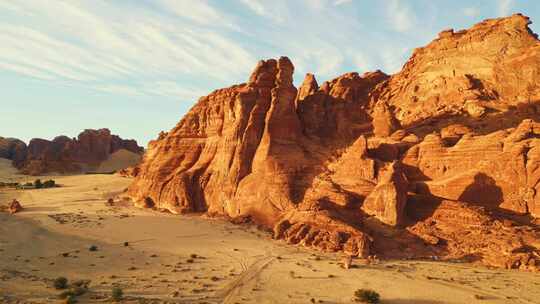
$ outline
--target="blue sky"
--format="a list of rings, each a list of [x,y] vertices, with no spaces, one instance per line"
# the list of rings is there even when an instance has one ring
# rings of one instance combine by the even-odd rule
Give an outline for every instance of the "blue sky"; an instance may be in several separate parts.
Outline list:
[[[414,48],[428,44],[441,30],[449,28],[459,29],[466,28],[484,19],[510,15],[519,12],[531,17],[533,30],[540,33],[540,5],[537,1],[501,0],[470,1],[396,0],[368,1],[364,0],[115,0],[0,0],[0,102],[2,113],[0,136],[21,138],[26,141],[33,137],[50,138],[60,134],[75,136],[83,129],[107,127],[124,138],[134,138],[144,145],[161,131],[171,129],[198,99],[215,89],[246,81],[258,59],[289,56],[296,66],[295,83],[300,83],[306,71],[314,73],[320,83],[350,71],[362,72],[379,69],[387,73],[397,73]]]

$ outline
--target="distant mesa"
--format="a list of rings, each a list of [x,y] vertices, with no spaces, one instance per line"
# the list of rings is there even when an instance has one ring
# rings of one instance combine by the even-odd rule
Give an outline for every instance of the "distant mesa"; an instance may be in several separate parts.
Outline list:
[[[12,160],[15,167],[25,174],[38,175],[49,173],[105,173],[112,172],[136,165],[140,162],[144,149],[138,145],[135,140],[125,140],[116,135],[112,135],[108,129],[101,129],[97,130],[87,129],[80,133],[77,138],[70,138],[66,136],[59,136],[51,140],[35,138],[31,140],[28,145],[18,139],[0,138],[0,157]]]

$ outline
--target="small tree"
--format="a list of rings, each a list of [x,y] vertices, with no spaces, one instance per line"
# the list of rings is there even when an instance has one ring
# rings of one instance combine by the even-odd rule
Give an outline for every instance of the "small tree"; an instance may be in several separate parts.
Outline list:
[[[74,304],[78,302],[75,298],[75,297],[70,295],[68,296],[60,303],[65,304]]]
[[[53,188],[57,185],[56,184],[54,180],[49,180],[45,181],[42,185],[43,188]]]
[[[380,296],[376,291],[368,289],[360,289],[356,291],[355,291],[354,295],[355,297],[355,301],[358,302],[372,304],[376,304],[380,303]]]
[[[34,185],[34,186],[36,189],[40,189],[44,186],[43,185],[40,179],[36,179],[38,180],[35,180]]]
[[[118,301],[122,300],[123,296],[123,291],[122,289],[118,287],[114,287],[112,290],[112,298],[114,301]]]
[[[64,277],[59,277],[54,280],[53,285],[56,289],[63,289],[67,288],[68,279]]]

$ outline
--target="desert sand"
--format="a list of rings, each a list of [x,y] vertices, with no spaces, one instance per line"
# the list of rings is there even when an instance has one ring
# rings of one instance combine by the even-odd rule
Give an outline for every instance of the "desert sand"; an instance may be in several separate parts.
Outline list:
[[[142,157],[141,155],[124,149],[121,149],[111,154],[105,161],[104,161],[98,166],[94,172],[101,173],[105,173],[117,171],[125,168],[137,165],[141,161]]]
[[[89,291],[78,299],[80,303],[109,303],[112,286],[123,288],[126,303],[351,303],[354,291],[360,288],[370,288],[380,292],[383,303],[405,304],[450,303],[540,303],[540,275],[526,272],[489,269],[475,265],[426,261],[400,260],[383,261],[370,265],[364,265],[358,260],[353,260],[353,267],[345,270],[341,265],[342,255],[309,250],[271,239],[271,235],[250,225],[234,225],[222,219],[214,219],[199,215],[180,216],[149,210],[136,209],[126,202],[116,201],[115,206],[106,206],[107,199],[118,196],[131,183],[131,179],[112,175],[52,176],[62,187],[50,189],[16,190],[0,190],[0,202],[6,204],[13,199],[19,200],[25,209],[14,215],[0,212],[0,303],[61,303],[57,296],[60,292],[52,287],[52,281],[61,275],[71,280],[91,280]],[[0,180],[31,181],[35,178],[16,174],[9,163],[1,161]],[[97,251],[89,251],[91,245],[97,246]]]

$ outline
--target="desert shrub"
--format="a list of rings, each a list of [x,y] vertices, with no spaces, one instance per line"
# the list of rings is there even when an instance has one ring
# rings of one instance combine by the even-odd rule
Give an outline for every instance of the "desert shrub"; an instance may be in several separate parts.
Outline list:
[[[68,279],[64,277],[59,277],[55,279],[53,283],[54,288],[59,289],[63,289],[67,288]]]
[[[75,286],[87,288],[91,281],[89,280],[74,280],[76,281],[72,281],[70,285],[73,286]]]
[[[58,295],[58,298],[61,299],[65,299],[70,298],[68,297],[74,298],[74,295],[72,291],[70,290],[66,290],[64,291]]]
[[[34,187],[37,189],[41,189],[43,186],[43,184],[41,180],[39,179],[38,179],[34,181]]]
[[[123,291],[122,289],[118,287],[114,287],[112,290],[112,295],[111,295],[113,300],[116,301],[120,301],[123,297]]]
[[[52,188],[56,187],[56,184],[54,180],[48,180],[44,182],[43,181],[42,187],[45,188]]]
[[[357,302],[375,304],[380,303],[380,296],[376,291],[368,289],[358,289],[360,290],[356,290],[354,294],[356,303]]]
[[[65,297],[63,301],[60,303],[65,304],[74,304],[78,302],[75,298],[75,297],[70,295],[70,296]]]
[[[106,206],[114,206],[114,199],[112,198],[108,198],[107,203],[106,201]]]
[[[75,286],[70,289],[73,295],[76,296],[80,296],[86,293],[87,291],[88,290],[84,287],[80,286]]]
[[[144,207],[147,208],[154,208],[155,206],[155,204],[153,200],[149,197],[145,197],[144,202]]]

